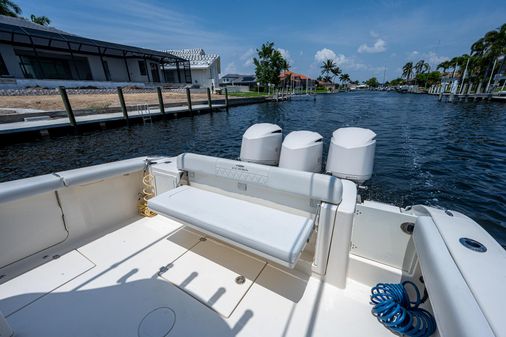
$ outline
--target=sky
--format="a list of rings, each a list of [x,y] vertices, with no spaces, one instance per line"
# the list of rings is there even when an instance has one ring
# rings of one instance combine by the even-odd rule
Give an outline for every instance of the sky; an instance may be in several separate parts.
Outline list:
[[[221,76],[229,73],[254,74],[252,59],[260,45],[268,41],[274,42],[291,66],[291,70],[315,77],[319,75],[322,61],[330,58],[354,80],[362,81],[376,75],[380,82],[400,77],[402,65],[409,61],[426,60],[433,68],[446,59],[469,52],[470,45],[488,31],[496,28],[506,22],[506,1],[471,0],[449,1],[358,0],[354,1],[293,1],[187,0],[176,1],[162,0],[14,0],[22,7],[25,17],[31,14],[48,16],[52,20],[51,26],[75,34],[102,40],[159,50],[190,48],[203,48],[206,52],[219,54],[221,58]]]

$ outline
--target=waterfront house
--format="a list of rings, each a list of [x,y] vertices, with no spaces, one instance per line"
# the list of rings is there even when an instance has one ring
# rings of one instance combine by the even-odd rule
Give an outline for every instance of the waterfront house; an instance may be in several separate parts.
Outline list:
[[[47,87],[56,87],[62,85],[68,87],[111,87],[128,85],[141,87],[157,85],[172,86],[183,86],[192,82],[189,60],[164,52],[87,38],[62,31],[51,27],[47,27],[36,24],[22,18],[15,18],[0,15],[0,88]],[[161,70],[170,65],[175,69],[170,75]]]
[[[210,88],[214,91],[219,82],[219,75],[221,72],[221,65],[220,56],[216,54],[206,54],[204,50],[200,48],[193,49],[166,50],[167,53],[180,57],[189,61],[191,70],[192,84],[195,86],[203,88]],[[175,68],[174,64],[169,64],[164,67],[164,71],[166,71],[168,78],[173,78],[170,76],[178,74],[174,72]]]
[[[251,89],[255,88],[257,85],[256,75],[227,74],[220,78],[220,86],[222,87],[233,86],[242,86],[247,87]]]
[[[280,74],[280,85],[282,88],[286,88],[298,90],[314,90],[316,83],[316,81],[305,75],[292,72],[293,71],[285,71]]]

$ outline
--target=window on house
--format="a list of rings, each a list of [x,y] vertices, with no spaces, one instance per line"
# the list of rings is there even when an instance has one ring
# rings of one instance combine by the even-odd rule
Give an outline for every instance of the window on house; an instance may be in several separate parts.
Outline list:
[[[1,53],[0,56],[0,76],[7,75],[9,75],[9,73],[7,69],[6,65],[3,59]]]
[[[140,73],[142,76],[146,76],[147,74],[146,64],[145,61],[138,61],[138,62]]]
[[[46,58],[44,57],[24,56],[20,56],[20,64],[25,78],[48,79],[72,79],[72,75],[69,64],[68,60]]]
[[[89,65],[88,59],[84,57],[72,57],[71,55],[53,54],[39,51],[37,54],[33,51],[19,50],[15,50],[16,54],[19,58],[19,64],[25,78],[48,79],[88,80],[92,79],[91,71]]]
[[[111,75],[109,67],[108,62],[104,60],[103,63],[103,67],[106,79],[106,81],[111,81]]]

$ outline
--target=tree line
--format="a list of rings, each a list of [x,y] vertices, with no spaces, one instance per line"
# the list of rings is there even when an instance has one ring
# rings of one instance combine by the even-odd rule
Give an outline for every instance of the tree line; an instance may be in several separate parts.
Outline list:
[[[471,45],[469,54],[464,54],[442,62],[437,65],[436,69],[432,71],[430,65],[422,59],[417,62],[407,62],[402,69],[402,76],[388,83],[391,85],[408,84],[415,84],[427,87],[440,82],[443,75],[453,78],[459,77],[464,78],[474,83],[485,82],[495,74],[498,70],[503,68],[506,61],[506,23],[498,28],[488,32],[481,38]]]
[[[492,76],[503,67],[506,61],[506,23],[498,28],[488,32],[482,37],[472,44],[470,48],[470,53],[461,55],[440,63],[437,68],[445,72],[450,69],[453,77],[458,73],[461,77],[466,76],[466,78],[472,81],[485,81]]]

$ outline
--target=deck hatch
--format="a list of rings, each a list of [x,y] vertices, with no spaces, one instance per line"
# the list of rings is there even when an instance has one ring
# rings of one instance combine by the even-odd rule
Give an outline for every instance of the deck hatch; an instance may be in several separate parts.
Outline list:
[[[161,275],[164,279],[169,281],[184,291],[223,316],[229,317],[235,308],[246,294],[266,264],[266,262],[214,240],[210,239],[200,242],[179,258],[171,263]],[[239,278],[245,282],[235,282]]]

